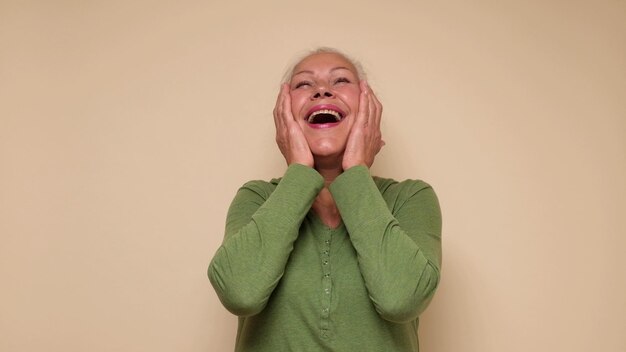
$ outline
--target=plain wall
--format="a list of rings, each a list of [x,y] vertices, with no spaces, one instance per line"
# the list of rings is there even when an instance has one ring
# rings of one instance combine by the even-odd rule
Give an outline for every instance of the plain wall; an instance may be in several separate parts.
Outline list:
[[[626,2],[621,0],[579,1],[377,1],[309,2],[279,1],[0,1],[0,350],[10,352],[43,351],[230,351],[233,347],[237,320],[221,306],[206,277],[206,267],[222,240],[225,212],[238,187],[247,180],[280,177],[286,168],[275,144],[271,113],[283,71],[296,55],[320,45],[338,47],[361,59],[384,106],[383,134],[387,144],[375,163],[372,173],[397,179],[420,178],[432,184],[440,197],[444,219],[444,257],[442,282],[434,300],[421,319],[421,347],[424,352],[626,351],[626,131]]]

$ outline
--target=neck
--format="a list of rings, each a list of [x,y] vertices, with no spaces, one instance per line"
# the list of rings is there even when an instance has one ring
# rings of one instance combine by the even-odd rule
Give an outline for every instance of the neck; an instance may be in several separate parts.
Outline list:
[[[324,224],[331,228],[337,228],[341,223],[341,217],[335,202],[330,192],[327,187],[324,187],[317,196],[313,203],[311,208],[316,214]]]
[[[335,157],[326,157],[328,158],[320,157],[315,157],[315,165],[314,167],[319,174],[324,178],[325,182],[325,187],[327,187],[343,172],[341,160],[344,155],[340,155],[339,158]]]
[[[314,201],[312,207],[313,210],[324,223],[331,228],[337,228],[341,223],[341,217],[328,187],[343,171],[341,164],[341,161],[337,162],[337,158],[323,158],[315,157],[315,168],[325,181],[325,185]]]

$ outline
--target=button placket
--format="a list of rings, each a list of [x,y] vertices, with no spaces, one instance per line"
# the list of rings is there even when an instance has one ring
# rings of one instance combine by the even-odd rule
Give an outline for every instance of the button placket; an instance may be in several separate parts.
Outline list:
[[[330,250],[332,235],[332,231],[326,231],[324,235],[324,243],[322,247],[320,255],[322,267],[322,281],[321,304],[321,329],[320,333],[322,338],[330,338],[330,321],[329,323],[332,284],[331,273]]]

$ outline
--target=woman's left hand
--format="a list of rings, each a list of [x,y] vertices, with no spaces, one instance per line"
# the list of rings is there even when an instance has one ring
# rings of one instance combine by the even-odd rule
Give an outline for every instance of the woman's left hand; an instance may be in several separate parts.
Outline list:
[[[359,108],[356,119],[352,127],[347,143],[343,158],[342,165],[344,171],[356,165],[364,165],[369,168],[373,164],[375,157],[384,145],[385,143],[382,139],[382,135],[380,129],[380,124],[382,112],[382,105],[378,100],[369,86],[363,79],[360,83],[361,92],[360,97]]]

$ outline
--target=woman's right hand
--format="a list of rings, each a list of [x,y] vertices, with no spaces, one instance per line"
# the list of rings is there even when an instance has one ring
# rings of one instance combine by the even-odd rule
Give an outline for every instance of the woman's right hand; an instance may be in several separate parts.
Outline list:
[[[291,110],[291,105],[290,88],[287,83],[283,83],[277,99],[276,105],[273,111],[274,120],[276,127],[276,141],[281,152],[285,158],[288,165],[295,163],[301,164],[306,166],[313,167],[314,163],[313,157],[307,141],[300,126],[295,119]]]

